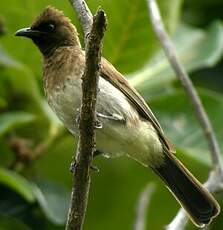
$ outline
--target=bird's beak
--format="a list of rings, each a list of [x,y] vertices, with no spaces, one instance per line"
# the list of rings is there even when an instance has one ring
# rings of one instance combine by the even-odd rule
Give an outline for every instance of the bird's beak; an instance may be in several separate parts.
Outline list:
[[[22,36],[26,37],[31,38],[39,36],[40,32],[36,30],[34,30],[30,28],[23,28],[21,29],[17,31],[16,30],[15,36]]]

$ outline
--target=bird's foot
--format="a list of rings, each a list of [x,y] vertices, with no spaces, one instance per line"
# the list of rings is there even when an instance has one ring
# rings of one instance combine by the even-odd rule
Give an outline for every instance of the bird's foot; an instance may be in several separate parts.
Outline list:
[[[72,174],[76,172],[75,171],[78,165],[76,160],[75,158],[71,164],[70,163],[70,168],[69,169]],[[98,167],[94,165],[91,165],[90,168],[92,171],[99,173],[100,171]]]
[[[95,150],[94,150],[93,154],[93,158],[95,158],[97,156],[102,154],[103,153],[99,150],[97,149]]]
[[[97,129],[99,129],[103,128],[103,125],[101,121],[99,121],[96,117],[95,126],[93,126]]]
[[[97,150],[94,150],[93,154],[93,158],[95,158],[97,156],[102,154],[102,152],[101,151],[96,149]],[[94,165],[91,165],[90,169],[91,167],[91,171],[92,170],[95,172],[99,173],[100,171],[98,167]]]

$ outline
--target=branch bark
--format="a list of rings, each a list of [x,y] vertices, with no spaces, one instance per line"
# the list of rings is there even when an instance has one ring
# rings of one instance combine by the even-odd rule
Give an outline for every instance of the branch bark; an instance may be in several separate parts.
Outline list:
[[[69,0],[69,1],[73,7],[77,14],[80,21],[85,35],[85,40],[86,38],[88,33],[90,33],[91,28],[93,21],[93,17],[91,12],[88,6],[84,0]],[[86,43],[86,40],[85,41]]]
[[[82,103],[80,112],[79,135],[79,139],[75,162],[73,163],[75,167],[73,175],[73,181],[74,179],[72,190],[71,200],[66,227],[66,230],[81,230],[83,226],[87,205],[88,201],[88,197],[90,185],[90,167],[91,167],[96,138],[95,135],[95,130],[96,118],[95,114],[97,94],[97,90],[99,71],[99,65],[101,57],[101,52],[102,40],[106,26],[106,20],[104,12],[105,11],[99,10],[98,11],[95,17],[94,15],[92,27],[90,32],[86,38],[86,44],[85,51],[86,53],[85,70],[82,80]]]
[[[160,15],[159,9],[157,5],[156,0],[147,0],[149,12],[153,28],[168,59],[172,67],[180,81],[194,109],[195,114],[200,125],[206,138],[209,148],[212,161],[213,169],[210,173],[207,182],[203,185],[211,192],[216,192],[223,189],[223,167],[221,158],[219,145],[217,141],[216,137],[209,119],[201,101],[193,84],[189,77],[184,68],[181,64],[177,56],[175,48],[168,35],[164,27],[162,19]],[[181,209],[178,213],[174,219],[166,228],[168,230],[182,230],[185,228],[188,219],[183,209]]]
[[[150,183],[146,185],[146,186],[140,194],[138,200],[136,210],[136,216],[134,226],[134,230],[146,230],[146,217],[149,204],[152,196],[155,190],[155,185],[152,183]]]

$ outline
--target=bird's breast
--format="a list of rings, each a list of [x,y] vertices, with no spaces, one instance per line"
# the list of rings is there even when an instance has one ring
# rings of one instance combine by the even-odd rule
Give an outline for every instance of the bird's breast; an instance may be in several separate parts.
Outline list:
[[[75,118],[78,114],[81,104],[82,91],[81,90],[81,76],[67,75],[63,80],[54,85],[54,88],[52,88],[46,92],[48,102],[51,107],[57,115],[70,131],[76,131]],[[137,119],[138,115],[136,111],[132,108],[130,104],[122,93],[107,81],[100,77],[99,82],[97,102],[96,109],[99,113],[106,116],[110,116],[119,117],[123,121],[130,119]],[[106,122],[106,119],[103,120]]]
[[[54,87],[49,90],[51,91],[46,92],[47,99],[50,106],[57,115],[58,117],[68,129],[70,131],[74,134],[78,128],[76,123],[75,120],[78,114],[78,111],[80,107],[81,97],[81,79],[77,78],[74,81],[73,76],[74,75],[66,75],[68,76],[64,77],[63,81],[57,83]]]
[[[97,148],[101,151],[108,154],[110,156],[116,156],[122,154],[128,154],[133,158],[143,163],[147,162],[154,158],[154,154],[160,153],[161,145],[154,129],[150,123],[142,120],[136,110],[121,91],[112,85],[112,84],[101,77],[99,79],[99,88],[96,108],[97,112],[105,116],[106,117],[98,117],[102,123],[102,128],[97,131]],[[54,87],[46,91],[48,102],[51,107],[69,131],[73,134],[78,134],[78,126],[76,119],[80,110],[82,93],[81,88],[81,75],[70,74],[63,77],[63,80],[54,85]],[[106,116],[111,116],[119,119],[107,119]]]

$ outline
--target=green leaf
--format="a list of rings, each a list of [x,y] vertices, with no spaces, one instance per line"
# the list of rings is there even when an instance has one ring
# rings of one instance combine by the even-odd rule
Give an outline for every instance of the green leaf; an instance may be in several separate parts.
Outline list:
[[[207,31],[191,27],[187,25],[181,25],[177,30],[173,38],[173,42],[175,46],[180,60],[188,72],[190,72],[201,68],[208,67],[212,67],[219,61],[223,54],[223,27],[221,22],[216,21],[209,27]],[[153,89],[162,88],[164,87],[174,80],[175,80],[175,75],[166,58],[163,51],[159,51],[154,57],[147,65],[136,73],[130,76],[130,80],[131,84],[137,88],[142,92],[150,91],[150,95]]]
[[[100,4],[105,11],[108,19],[108,29],[107,29],[104,41],[104,46],[103,50],[105,55],[111,62],[115,66],[123,73],[134,71],[147,62],[148,60],[157,49],[158,45],[156,37],[152,29],[149,18],[147,4],[145,0],[135,0],[134,4],[128,0],[115,0],[111,1],[99,0],[90,0],[89,4],[94,13]],[[182,1],[180,0],[167,0],[165,1],[158,1],[164,18],[164,21],[168,29],[174,31],[177,23]]]
[[[34,107],[36,108],[46,117],[50,124],[50,130],[60,127],[60,123],[56,117],[50,109],[40,92],[37,77],[42,75],[41,60],[40,54],[38,50],[31,42],[26,39],[21,39],[14,36],[15,31],[20,28],[25,26],[29,26],[34,17],[43,10],[46,5],[50,4],[50,1],[33,2],[27,2],[22,5],[16,0],[9,0],[9,3],[4,2],[1,3],[2,9],[1,14],[4,19],[6,23],[7,33],[3,36],[1,40],[0,53],[0,66],[3,66],[7,76],[7,79],[15,92],[20,94],[25,95],[30,99],[35,102]],[[54,0],[56,1],[51,1],[52,5],[66,5],[58,0]],[[72,12],[72,8],[68,5],[63,7],[71,10]],[[7,7],[8,3],[11,7]],[[8,54],[10,51],[10,55]]]
[[[35,194],[35,196],[42,210],[45,214],[48,219],[55,224],[60,225],[64,224],[66,220],[68,208],[69,206],[69,194],[62,186],[55,183],[43,181],[37,183],[37,186],[33,184],[33,190]]]
[[[20,67],[20,63],[19,63],[11,57],[3,50],[1,46],[0,47],[0,66],[7,67],[19,68]]]
[[[4,55],[4,60],[3,57],[1,60],[1,51],[0,49],[0,65],[4,66],[5,67],[4,72],[6,75],[7,81],[9,81],[11,86],[15,92],[19,94],[26,95],[30,99],[35,102],[34,106],[38,108],[41,113],[46,117],[50,124],[49,135],[53,135],[51,130],[57,130],[61,125],[61,124],[58,119],[49,107],[49,106],[42,96],[41,96],[39,88],[37,82],[37,80],[34,75],[32,70],[25,65],[22,64],[10,58],[5,54]],[[0,102],[0,108],[1,106],[1,100]]]
[[[0,218],[0,229],[3,230],[15,230],[15,226],[16,226],[16,230],[31,230],[30,228],[23,223],[18,219],[12,217],[8,217],[1,215]]]
[[[33,121],[34,121],[35,117],[33,114],[31,114],[23,112],[9,112],[0,115],[0,136],[9,131],[9,130],[22,125],[27,124]]]
[[[47,5],[52,5],[58,8],[69,12],[70,16],[74,16],[74,12],[72,8],[69,3],[60,0],[56,0],[28,1],[22,3],[16,0],[10,0],[8,1],[1,1],[1,15],[5,23],[5,26],[7,30],[5,35],[1,37],[1,43],[6,51],[9,52],[12,57],[21,62],[19,63],[24,63],[32,69],[34,74],[40,76],[41,70],[41,58],[40,53],[36,47],[32,43],[32,42],[27,39],[20,38],[13,36],[18,29],[29,26],[37,15],[40,14]]]
[[[145,0],[135,0],[133,5],[129,0],[120,1],[116,0],[109,1],[105,0],[89,0],[88,3],[94,14],[100,5],[104,9],[108,18],[108,29],[106,33],[104,45],[104,53],[106,57],[111,60],[113,64],[119,68],[123,72],[130,72],[142,66],[157,48],[158,43],[151,27],[148,15],[148,12]],[[9,2],[1,2],[2,9],[1,13],[7,23],[8,34],[2,37],[2,42],[5,48],[18,60],[34,69],[34,73],[40,75],[41,68],[40,65],[40,55],[35,46],[28,40],[12,36],[15,32],[18,29],[29,26],[33,20],[47,5],[51,4],[64,11],[65,14],[73,19],[74,24],[79,27],[79,22],[73,18],[76,14],[67,2],[56,0],[27,1],[22,4],[16,0],[9,0]],[[181,6],[182,0],[167,0],[165,1],[159,0],[159,4],[164,17],[165,23],[170,30],[174,30],[176,26]],[[39,67],[37,70],[37,64],[38,63]],[[79,33],[81,33],[81,29],[79,29]]]
[[[180,91],[176,91],[168,95],[162,96],[151,101],[151,106],[155,112],[165,132],[169,138],[175,145],[179,150],[183,150],[184,153],[188,154],[196,159],[205,163],[210,164],[210,160],[209,151],[203,132],[200,127],[194,113],[189,101],[184,92]],[[223,144],[221,140],[222,136],[223,124],[222,120],[223,108],[223,95],[211,91],[205,90],[200,90],[199,94],[204,105],[210,118],[210,120],[213,126],[220,144],[221,150],[223,150]]]
[[[8,170],[4,168],[0,168],[0,183],[11,188],[13,190],[20,194],[24,199],[30,203],[34,202],[35,201],[35,197],[33,193],[33,189],[31,183],[26,179],[22,176],[12,171]]]
[[[50,108],[46,101],[40,93],[39,87],[37,83],[37,80],[34,75],[32,70],[25,65],[21,64],[15,68],[8,68],[4,70],[8,80],[14,91],[23,95],[25,95],[35,103],[34,105],[48,120],[52,126],[60,126],[60,123]]]
[[[133,5],[129,0],[121,1],[116,0],[110,1],[98,0],[89,2],[93,12],[101,5],[105,9],[109,19],[109,28],[106,34],[105,43],[105,54],[122,71],[129,72],[136,69],[148,60],[148,58],[157,47],[155,35],[152,31],[149,21],[147,8],[145,0],[137,0]],[[10,52],[14,59],[18,60],[22,63],[21,68],[13,69],[8,70],[9,74],[9,78],[15,90],[26,94],[33,99],[50,122],[51,129],[55,129],[61,125],[48,107],[40,94],[36,78],[37,76],[41,76],[41,58],[39,52],[32,42],[25,39],[12,36],[17,29],[30,25],[31,21],[40,13],[47,4],[51,4],[64,11],[65,14],[72,18],[74,14],[72,7],[68,4],[58,0],[26,2],[22,5],[17,0],[11,0],[2,3],[2,14],[5,20],[8,33],[3,37],[1,41],[5,50]],[[177,23],[178,15],[182,0],[169,0],[167,1],[160,1],[160,6],[167,26],[173,31]],[[78,25],[77,20],[73,20],[74,24]],[[151,42],[143,42],[148,40]],[[127,21],[126,16],[129,16]],[[128,57],[128,63],[126,61]]]
[[[5,100],[2,98],[0,98],[0,108],[4,108],[7,104]]]
[[[199,26],[206,27],[209,23],[217,18],[222,19],[222,14],[221,10],[223,6],[223,2],[220,0],[211,0],[213,1],[207,0],[195,0],[197,1],[191,0],[186,0],[186,13],[183,18],[186,21],[190,24]]]
[[[49,180],[57,182],[58,181],[67,187],[71,187],[72,183],[72,176],[70,172],[69,174],[69,169],[72,158],[73,153],[75,150],[75,144],[77,141],[72,135],[66,134],[66,135],[59,138],[48,148],[46,153],[44,153],[44,157],[40,158],[36,163],[35,166],[41,177],[46,178]],[[55,167],[49,167],[49,162],[53,161],[53,166]]]

